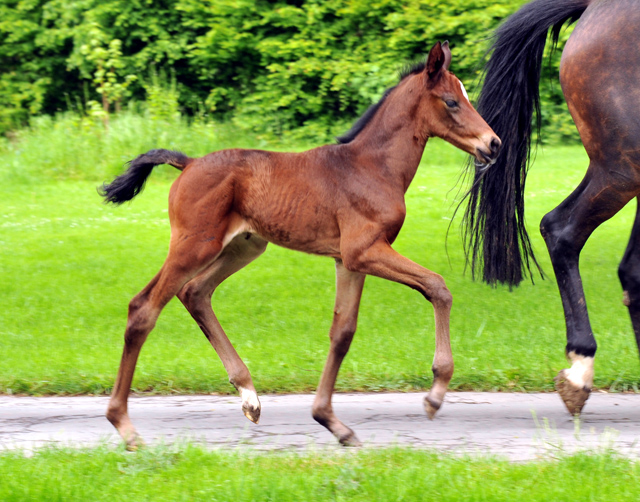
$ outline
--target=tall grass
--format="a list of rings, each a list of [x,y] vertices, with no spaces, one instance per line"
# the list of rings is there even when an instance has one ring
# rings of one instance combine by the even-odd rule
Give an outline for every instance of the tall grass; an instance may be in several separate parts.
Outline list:
[[[153,114],[130,110],[111,117],[107,129],[100,118],[72,113],[60,114],[54,117],[42,116],[33,118],[30,127],[15,132],[0,141],[0,155],[4,164],[0,167],[0,181],[14,183],[40,183],[45,180],[78,180],[101,181],[120,173],[123,168],[123,164],[139,154],[158,147],[181,150],[191,156],[201,156],[215,150],[238,147],[265,148],[283,147],[306,140],[317,131],[311,129],[296,131],[283,139],[279,139],[269,136],[261,137],[247,131],[241,124],[212,122],[203,117],[196,117],[188,120],[182,116],[154,118]]]

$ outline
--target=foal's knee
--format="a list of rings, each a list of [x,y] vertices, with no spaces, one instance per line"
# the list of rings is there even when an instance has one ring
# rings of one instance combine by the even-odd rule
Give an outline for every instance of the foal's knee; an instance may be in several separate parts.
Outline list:
[[[425,295],[430,302],[436,307],[448,309],[451,309],[453,301],[453,297],[444,280],[441,275],[435,274],[429,278],[429,282],[428,287],[425,288],[426,293]]]
[[[453,297],[449,289],[443,283],[442,287],[438,289],[434,302],[436,304],[447,309],[451,309],[453,301]]]

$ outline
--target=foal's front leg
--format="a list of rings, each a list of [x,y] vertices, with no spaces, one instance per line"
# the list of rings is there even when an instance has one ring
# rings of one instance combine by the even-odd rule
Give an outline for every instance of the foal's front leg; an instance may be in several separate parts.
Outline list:
[[[356,329],[358,311],[365,278],[365,275],[347,270],[340,260],[336,260],[336,297],[333,321],[330,332],[331,345],[330,350],[321,378],[313,405],[312,412],[314,419],[331,431],[344,446],[357,446],[361,444],[354,432],[337,419],[333,411],[331,401],[335,383],[340,366],[348,351]]]
[[[358,272],[383,278],[406,285],[419,291],[434,306],[436,336],[435,353],[432,368],[434,379],[432,387],[424,401],[424,407],[428,417],[432,419],[442,404],[449,383],[453,374],[454,366],[450,343],[449,325],[452,296],[441,276],[415,263],[396,252],[385,239],[376,241],[364,250],[358,248],[344,249],[343,254],[344,265],[347,269]]]

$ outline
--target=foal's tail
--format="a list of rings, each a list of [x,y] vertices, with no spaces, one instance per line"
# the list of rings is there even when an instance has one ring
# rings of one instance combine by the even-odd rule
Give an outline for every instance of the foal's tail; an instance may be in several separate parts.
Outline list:
[[[505,283],[511,286],[517,286],[527,274],[531,276],[531,261],[542,275],[541,269],[534,255],[524,221],[524,189],[530,154],[533,111],[536,110],[536,129],[540,131],[540,110],[539,83],[544,49],[550,27],[552,42],[556,46],[562,26],[566,21],[573,22],[579,18],[592,0],[533,0],[510,17],[496,30],[492,47],[493,53],[485,67],[485,80],[476,109],[502,140],[502,148],[495,164],[485,170],[476,169],[473,184],[468,194],[469,201],[463,220],[465,249],[474,278],[477,267],[483,266],[483,280],[490,284]]]
[[[186,166],[190,160],[187,156],[180,152],[161,149],[156,149],[148,152],[137,157],[128,163],[129,167],[124,173],[117,177],[109,184],[105,183],[98,190],[101,196],[103,196],[106,202],[110,202],[116,204],[121,204],[126,201],[130,200],[140,193],[144,187],[146,180],[155,166],[162,164],[168,164],[182,171]]]

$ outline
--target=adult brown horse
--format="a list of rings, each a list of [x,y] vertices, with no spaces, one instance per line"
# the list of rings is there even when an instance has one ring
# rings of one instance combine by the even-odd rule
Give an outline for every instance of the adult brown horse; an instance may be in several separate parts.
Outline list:
[[[373,275],[411,286],[435,306],[436,348],[433,365],[434,383],[425,400],[425,410],[431,418],[441,405],[454,369],[449,336],[449,319],[452,297],[442,277],[416,264],[394,251],[391,247],[405,219],[404,195],[416,172],[428,137],[437,136],[474,155],[480,163],[490,163],[496,156],[501,142],[471,105],[460,81],[448,71],[451,55],[447,42],[433,46],[425,63],[406,71],[398,84],[382,97],[338,143],[299,153],[280,153],[252,150],[224,150],[196,159],[177,152],[156,149],[134,159],[126,172],[102,188],[106,201],[118,204],[133,198],[141,189],[155,165],[167,163],[182,171],[169,192],[171,238],[168,256],[160,271],[130,303],[122,359],[106,415],[131,449],[141,443],[128,415],[127,402],[138,353],[164,305],[176,294],[217,351],[233,385],[240,392],[244,414],[257,424],[260,414],[260,404],[249,371],[232,346],[210,307],[213,291],[225,279],[259,256],[270,242],[292,249],[336,259],[337,289],[330,350],[313,405],[313,417],[332,432],[344,446],[360,444],[354,432],[338,420],[332,409],[331,399],[339,367],[348,350],[354,335],[360,299],[366,274]]]
[[[488,171],[477,170],[466,215],[468,252],[474,266],[484,263],[483,277],[486,282],[517,285],[535,262],[524,223],[523,197],[529,152],[533,110],[537,109],[538,129],[540,122],[538,88],[543,51],[550,27],[555,44],[564,22],[579,20],[564,49],[560,70],[562,89],[590,160],[586,175],[575,191],[541,221],[541,231],[548,247],[559,288],[565,315],[567,336],[566,354],[572,365],[556,376],[556,387],[571,414],[580,413],[592,387],[596,342],[590,325],[579,269],[579,253],[592,232],[640,192],[640,0],[533,0],[515,13],[496,31],[492,55],[486,66],[486,78],[477,109],[505,142],[496,163]],[[619,268],[619,275],[624,291],[624,301],[629,309],[637,343],[640,349],[640,210],[636,217],[629,244]]]

